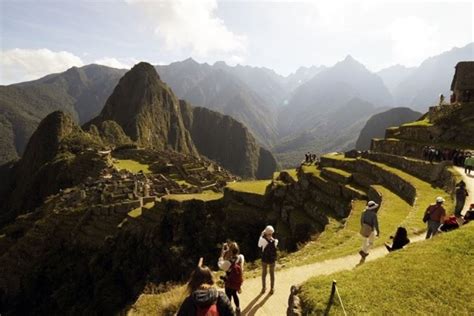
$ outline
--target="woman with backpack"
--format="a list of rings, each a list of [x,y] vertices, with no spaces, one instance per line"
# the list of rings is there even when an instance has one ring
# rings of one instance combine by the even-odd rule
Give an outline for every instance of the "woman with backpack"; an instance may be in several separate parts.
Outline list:
[[[192,273],[187,286],[188,296],[182,304],[176,316],[235,316],[235,314],[231,304],[226,295],[222,292],[218,291],[214,284],[215,284],[212,271],[207,267],[203,265],[201,258],[197,267]]]
[[[277,257],[277,250],[278,240],[273,237],[274,229],[270,224],[263,230],[258,242],[258,247],[262,248],[262,293],[265,293],[266,289],[266,280],[267,270],[269,267],[270,273],[271,288],[269,293],[272,294],[274,293],[275,276],[274,272],[275,268],[275,264]]]
[[[226,272],[226,276],[224,278],[225,288],[225,292],[230,301],[234,300],[237,315],[241,314],[240,313],[240,303],[238,295],[241,291],[241,287],[243,282],[243,275],[245,259],[243,255],[240,252],[239,245],[235,242],[229,242],[224,244],[222,248],[221,255],[218,261],[218,267],[222,270]]]

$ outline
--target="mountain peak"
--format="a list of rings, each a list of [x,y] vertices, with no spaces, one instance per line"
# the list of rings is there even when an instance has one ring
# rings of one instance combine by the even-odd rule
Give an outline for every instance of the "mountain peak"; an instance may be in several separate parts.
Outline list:
[[[140,62],[133,66],[129,72],[128,71],[124,77],[124,78],[128,76],[133,76],[137,75],[142,76],[146,74],[152,78],[156,78],[156,79],[160,80],[160,78],[155,68],[150,64],[146,62]]]
[[[196,61],[191,57],[188,58],[182,61],[183,64],[192,64],[194,65],[199,63]]]

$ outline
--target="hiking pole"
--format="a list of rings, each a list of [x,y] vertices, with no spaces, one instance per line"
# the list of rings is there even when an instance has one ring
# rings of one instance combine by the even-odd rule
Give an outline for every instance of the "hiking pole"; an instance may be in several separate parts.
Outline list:
[[[336,285],[336,281],[334,279],[333,281],[333,285],[335,289],[337,295],[339,299],[339,301],[341,305],[344,315],[347,316],[347,313],[344,306],[340,295],[338,289]]]
[[[334,297],[336,290],[336,282],[337,281],[333,280],[332,287],[331,286],[331,291],[328,303],[326,309],[324,313],[325,316],[329,315],[329,312],[332,306]]]

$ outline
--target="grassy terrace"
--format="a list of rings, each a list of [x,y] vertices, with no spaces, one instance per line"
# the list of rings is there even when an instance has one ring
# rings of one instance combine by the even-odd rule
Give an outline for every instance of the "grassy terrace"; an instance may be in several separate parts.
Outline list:
[[[324,168],[324,170],[326,170],[332,173],[336,173],[345,178],[349,178],[353,175],[352,174],[348,172],[341,169],[334,168],[328,167]]]
[[[447,233],[428,241],[411,245],[406,249],[394,252],[385,257],[375,261],[367,263],[353,271],[340,272],[330,275],[313,278],[303,285],[301,297],[305,307],[305,314],[312,315],[318,315],[323,314],[328,300],[332,280],[337,280],[339,292],[348,313],[352,315],[362,314],[379,315],[423,315],[427,314],[446,315],[474,315],[474,278],[472,278],[472,266],[474,262],[474,249],[471,244],[474,237],[474,225],[471,223],[455,231]],[[336,299],[331,311],[332,315],[342,314],[342,310]]]
[[[429,120],[428,118],[424,118],[423,120],[416,121],[408,123],[403,124],[400,126],[405,127],[426,127],[433,126],[433,125]]]
[[[383,186],[379,185],[374,186],[377,191],[382,194],[383,199],[379,214],[379,220],[381,235],[375,242],[375,246],[381,246],[384,242],[389,241],[389,236],[395,233],[397,227],[401,225],[407,228],[410,234],[419,233],[425,231],[425,225],[421,220],[426,207],[433,202],[437,196],[443,196],[446,200],[445,207],[448,213],[452,212],[453,206],[452,200],[448,193],[402,171],[380,163],[370,162],[411,182],[417,190],[417,199],[414,206],[409,205],[401,198]],[[353,210],[345,225],[332,218],[323,232],[314,240],[309,242],[299,251],[282,258],[281,262],[289,266],[293,266],[331,259],[357,252],[360,245],[359,231],[360,227],[360,215],[365,206],[365,201],[354,201]],[[329,155],[325,158],[355,162],[353,158],[346,158],[342,155]],[[320,176],[318,169],[308,167],[304,172],[312,173],[316,176]]]
[[[353,212],[344,224],[334,219],[332,219],[318,238],[306,244],[300,251],[293,253],[282,259],[282,262],[290,266],[302,265],[339,257],[356,253],[359,249],[361,241],[359,233],[360,227],[360,216],[366,205],[366,201],[359,201],[355,200],[353,204]],[[376,239],[375,246],[381,246],[385,241],[389,241],[389,236],[394,234],[396,229],[412,210],[411,206],[398,196],[394,194],[383,186],[374,186],[383,196],[384,201],[379,211],[379,223],[381,232],[380,237]]]
[[[171,194],[163,196],[162,199],[167,200],[172,200],[180,202],[192,200],[196,200],[207,201],[222,199],[223,195],[222,193],[217,193],[211,190],[207,191],[203,191],[203,193],[195,194]]]
[[[145,173],[151,173],[150,169],[148,164],[143,164],[137,161],[128,159],[114,159],[114,166],[118,168],[120,170],[124,169],[130,172],[135,173],[139,173],[137,172],[142,171]]]
[[[226,187],[234,191],[248,193],[252,193],[262,195],[264,195],[267,187],[271,182],[271,180],[259,180],[255,181],[244,181],[229,183]]]

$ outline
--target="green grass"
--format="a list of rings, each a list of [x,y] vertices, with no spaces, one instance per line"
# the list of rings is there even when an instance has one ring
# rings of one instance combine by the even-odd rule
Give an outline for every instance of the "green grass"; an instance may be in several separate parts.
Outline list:
[[[231,190],[239,192],[252,193],[260,195],[264,195],[266,191],[267,186],[271,183],[271,180],[258,180],[256,181],[244,181],[229,183],[227,184],[227,188],[231,189]]]
[[[325,170],[326,170],[332,173],[335,173],[340,175],[345,178],[349,178],[353,175],[352,174],[348,172],[341,169],[334,168],[330,167],[326,167],[322,169]]]
[[[366,201],[355,201],[353,205],[353,211],[344,226],[344,224],[332,218],[325,229],[317,239],[306,244],[300,251],[290,254],[282,260],[290,266],[302,265],[339,257],[356,253],[359,249],[361,241],[359,233],[360,229],[360,216],[366,205]],[[376,239],[375,246],[379,246],[389,240],[389,236],[394,234],[397,228],[407,217],[413,209],[409,204],[386,188],[382,186],[375,186],[376,190],[382,194],[383,200],[378,215],[380,230],[381,232],[380,237]]]
[[[209,201],[221,199],[224,195],[221,193],[217,193],[211,190],[207,191],[203,191],[203,193],[193,194],[170,194],[162,197],[162,199],[168,200],[172,200],[181,202],[185,201],[194,200]]]
[[[403,124],[400,126],[407,127],[426,127],[433,126],[433,125],[429,120],[428,118],[424,118],[423,120],[416,121],[408,123]]]
[[[185,286],[176,286],[169,291],[164,293],[156,294],[142,294],[135,303],[128,311],[127,315],[131,316],[136,315],[157,315],[170,316],[174,315],[179,308],[182,302],[186,296],[186,290]]]
[[[175,180],[175,181],[178,185],[183,186],[188,188],[193,187],[193,185],[184,180]]]
[[[143,208],[139,207],[129,212],[128,213],[129,216],[133,218],[136,218],[142,215],[142,209]]]
[[[346,271],[311,279],[302,286],[302,292],[300,296],[303,302],[305,315],[322,315],[328,301],[332,280],[337,280],[338,289],[347,312],[351,315],[433,315],[474,315],[474,278],[472,277],[474,261],[474,249],[471,244],[474,237],[474,224],[468,224],[460,229],[442,235],[431,240],[410,245],[405,249],[391,253],[385,257],[365,264],[354,271]],[[331,315],[342,315],[342,309],[336,300],[331,310]]]
[[[151,173],[150,169],[148,164],[143,164],[137,161],[128,159],[114,159],[114,166],[121,170],[125,169],[126,170],[133,173],[139,173],[137,172],[142,171],[145,173]]]

